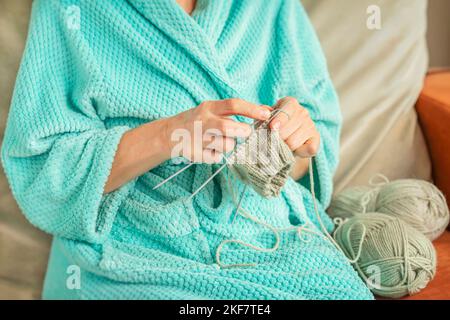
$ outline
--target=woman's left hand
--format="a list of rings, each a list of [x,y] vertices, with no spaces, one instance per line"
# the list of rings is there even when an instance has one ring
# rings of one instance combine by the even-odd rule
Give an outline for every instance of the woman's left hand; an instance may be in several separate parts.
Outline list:
[[[316,128],[314,123],[309,114],[308,110],[300,105],[296,99],[291,97],[286,97],[277,102],[277,108],[283,108],[283,111],[281,112],[270,122],[270,129],[279,131],[281,139],[283,139],[293,152],[295,156],[302,158],[310,158],[315,156],[319,149],[320,141],[320,134]]]

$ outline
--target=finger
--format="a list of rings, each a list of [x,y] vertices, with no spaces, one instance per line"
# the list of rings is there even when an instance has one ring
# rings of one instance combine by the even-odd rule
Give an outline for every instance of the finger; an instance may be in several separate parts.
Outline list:
[[[282,140],[285,140],[297,131],[304,127],[308,126],[311,122],[311,120],[304,115],[306,114],[302,112],[300,108],[296,108],[293,112],[293,114],[289,121],[285,124],[281,126],[281,129],[279,129],[279,134]]]
[[[302,129],[298,131],[288,138],[286,142],[291,149],[295,154],[297,156],[304,158],[308,158],[312,157],[316,155],[319,149],[320,145],[320,136],[313,125],[307,131]]]
[[[279,100],[276,106],[275,113],[277,109],[279,110],[277,116],[272,120],[270,124],[270,128],[277,131],[280,130],[296,117],[297,113],[300,109],[300,107],[296,99],[288,97]]]
[[[256,105],[241,99],[227,99],[219,102],[219,108],[214,108],[214,112],[220,116],[226,116],[239,115],[247,117],[252,119],[259,120],[265,120],[269,119],[271,115],[270,108],[266,106]]]
[[[292,118],[281,128],[279,133],[282,140],[285,140],[297,131],[303,128],[309,128],[314,127],[314,123],[310,117],[306,109],[300,106],[296,110]]]
[[[218,118],[220,119],[213,120],[209,122],[209,128],[205,128],[207,134],[216,135],[232,138],[245,138],[251,135],[252,131],[251,126],[245,123],[238,122],[230,119],[226,119]]]
[[[319,150],[320,143],[320,139],[318,138],[312,138],[308,140],[301,147],[296,150],[295,149],[295,154],[300,157],[303,158],[310,158],[316,156]]]
[[[216,164],[221,162],[223,158],[223,154],[214,150],[208,149],[204,149],[202,153],[202,158],[201,162],[207,164]]]
[[[302,127],[302,121],[298,120],[300,119],[294,119],[297,121],[292,120],[290,121],[279,129],[279,134],[281,139],[284,140],[285,140],[293,134],[298,130],[300,130]]]
[[[286,143],[292,151],[296,152],[295,151],[302,146],[310,139],[314,137],[315,132],[313,127],[306,128],[304,127],[295,132],[285,140]]]
[[[230,152],[234,149],[236,144],[235,139],[230,138],[221,136],[211,136],[208,140],[208,138],[204,140],[204,148],[214,150],[221,153],[226,153]]]

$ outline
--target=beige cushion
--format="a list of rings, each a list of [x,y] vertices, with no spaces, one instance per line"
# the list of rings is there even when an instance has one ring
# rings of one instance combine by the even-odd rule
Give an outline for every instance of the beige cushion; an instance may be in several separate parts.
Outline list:
[[[431,167],[427,151],[414,108],[415,103],[421,90],[428,63],[426,43],[426,0],[304,0],[303,2],[317,31],[328,60],[331,75],[340,97],[344,121],[341,143],[341,161],[335,180],[335,190],[339,191],[350,185],[366,184],[375,173],[383,173],[391,179],[411,177],[429,180]],[[366,23],[368,17],[367,8],[371,5],[377,5],[381,11],[381,30],[369,30]]]
[[[40,297],[43,278],[45,273],[50,243],[50,237],[46,235],[29,224],[18,208],[11,194],[2,169],[0,169],[0,299],[35,299]],[[0,4],[0,59],[0,143],[2,138],[15,79],[26,37],[31,0],[2,0]]]

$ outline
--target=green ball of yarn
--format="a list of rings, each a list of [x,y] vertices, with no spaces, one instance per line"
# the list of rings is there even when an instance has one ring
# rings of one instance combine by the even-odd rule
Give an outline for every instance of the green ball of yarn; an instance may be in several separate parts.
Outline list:
[[[327,211],[331,218],[342,218],[344,219],[354,217],[355,215],[364,213],[368,211],[375,211],[372,207],[373,207],[373,203],[365,205],[363,202],[364,198],[370,197],[371,202],[373,198],[371,195],[371,191],[375,189],[364,186],[359,186],[346,189],[338,194],[334,196],[329,207]],[[371,208],[367,211],[367,207]]]
[[[354,267],[373,293],[381,297],[398,298],[418,293],[433,279],[436,271],[436,254],[431,241],[418,231],[399,219],[385,214],[373,213],[369,213],[353,217],[338,227],[335,232],[334,237],[346,256],[351,260],[355,260]]]
[[[449,223],[449,210],[444,196],[440,190],[432,184],[425,181],[417,180],[399,180],[390,182],[374,187],[357,187],[348,189],[335,197],[332,202],[330,207],[329,212],[332,217],[348,218],[366,212],[377,212],[386,214],[401,219],[425,235],[432,241],[439,237],[445,230]]]

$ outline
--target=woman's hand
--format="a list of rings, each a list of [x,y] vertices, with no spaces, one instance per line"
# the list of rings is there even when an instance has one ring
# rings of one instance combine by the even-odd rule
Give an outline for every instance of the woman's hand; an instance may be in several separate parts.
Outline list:
[[[172,117],[151,122],[131,130],[124,135],[119,145],[105,189],[105,194],[117,189],[129,181],[145,173],[171,158],[182,156],[194,162],[207,163],[216,163],[221,161],[224,153],[232,151],[235,147],[235,138],[247,138],[252,132],[250,125],[232,120],[229,116],[240,115],[256,120],[268,120],[271,115],[271,108],[267,106],[259,106],[240,99],[230,99],[218,101],[207,101],[196,107]],[[286,98],[279,101],[287,104],[281,113],[271,121],[271,128],[280,131],[281,136],[297,157],[308,158],[314,156],[318,149],[320,138],[316,129],[306,110],[300,106],[294,98]],[[295,169],[294,180],[304,169],[302,164],[302,169]],[[303,162],[299,161],[297,166]]]
[[[247,137],[252,133],[249,125],[231,120],[229,116],[240,115],[257,120],[267,120],[270,116],[270,107],[259,106],[239,99],[232,99],[220,101],[207,101],[197,107],[172,117],[150,122],[131,130],[124,134],[117,150],[109,177],[104,189],[105,193],[112,192],[133,179],[156,167],[162,163],[174,157],[183,156],[194,162],[214,163],[220,162],[223,154],[234,149],[236,137]]]
[[[291,97],[282,98],[277,104],[277,108],[284,108],[270,123],[270,129],[279,131],[280,136],[286,143],[297,157],[307,159],[315,156],[318,151],[320,143],[320,135],[316,128],[312,119],[310,118],[308,110],[300,105],[296,99]]]
[[[267,120],[271,117],[270,107],[266,106],[259,106],[240,99],[227,99],[229,100],[211,101],[207,101],[195,108],[182,113],[174,117],[167,119],[166,139],[168,148],[165,152],[170,152],[170,158],[181,156],[191,161],[199,163],[217,163],[221,161],[224,154],[235,149],[235,138],[246,138],[251,134],[252,130],[248,124],[237,122],[228,117],[235,115],[241,115],[256,120]]]
[[[278,130],[282,139],[283,139],[293,152],[297,159],[296,163],[291,172],[291,176],[294,180],[298,180],[305,176],[308,171],[310,158],[316,155],[318,151],[320,143],[320,135],[316,128],[314,123],[306,109],[300,105],[296,99],[291,97],[287,97],[277,102],[277,107],[283,108],[283,112],[281,112],[271,121],[270,126],[272,130]]]

